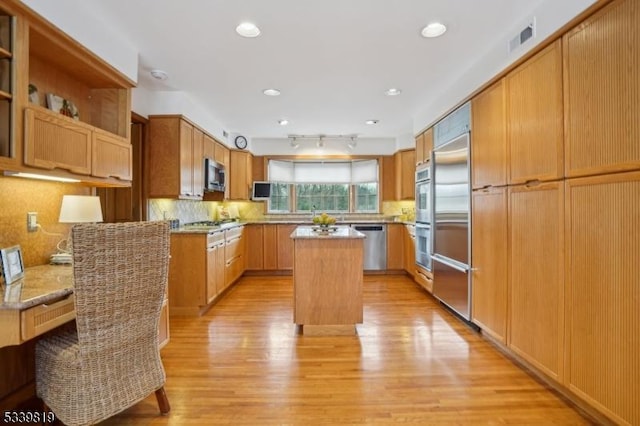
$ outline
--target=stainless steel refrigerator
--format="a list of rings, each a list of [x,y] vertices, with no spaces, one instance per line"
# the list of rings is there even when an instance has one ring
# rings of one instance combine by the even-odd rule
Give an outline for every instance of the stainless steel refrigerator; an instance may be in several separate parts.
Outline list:
[[[470,305],[471,301],[470,258],[470,178],[469,145],[470,137],[468,131],[434,148],[433,180],[434,184],[434,228],[433,253],[432,257],[434,278],[433,292],[436,297],[468,321],[471,319]]]

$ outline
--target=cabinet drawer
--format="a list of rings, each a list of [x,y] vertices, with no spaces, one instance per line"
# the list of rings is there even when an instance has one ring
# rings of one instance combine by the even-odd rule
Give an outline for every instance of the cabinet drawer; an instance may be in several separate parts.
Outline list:
[[[212,247],[216,245],[218,245],[225,240],[225,233],[223,232],[214,232],[216,233],[208,234],[207,237],[207,247]]]
[[[227,263],[242,254],[241,245],[241,238],[237,237],[234,239],[227,239],[225,250],[225,260]]]
[[[228,242],[236,238],[240,237],[243,233],[244,227],[239,227],[233,228],[225,231],[225,237]]]
[[[44,333],[75,318],[74,295],[68,297],[50,304],[44,304],[32,307],[21,312],[21,330],[22,340],[27,340]]]
[[[414,277],[414,280],[424,288],[430,293],[433,293],[433,283],[432,274],[424,269],[416,265]]]

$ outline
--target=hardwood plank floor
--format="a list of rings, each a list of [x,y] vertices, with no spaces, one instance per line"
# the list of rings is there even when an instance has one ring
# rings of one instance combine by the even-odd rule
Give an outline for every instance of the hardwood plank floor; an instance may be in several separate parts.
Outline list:
[[[167,375],[166,390],[172,409],[168,416],[160,417],[154,395],[104,423],[114,425],[232,425],[409,423],[422,424],[550,424],[582,425],[592,423],[497,351],[479,336],[456,319],[406,276],[365,276],[364,297],[364,324],[358,326],[358,335],[333,337],[298,335],[292,322],[292,277],[244,277],[205,315],[199,318],[171,318],[171,342],[161,351]]]

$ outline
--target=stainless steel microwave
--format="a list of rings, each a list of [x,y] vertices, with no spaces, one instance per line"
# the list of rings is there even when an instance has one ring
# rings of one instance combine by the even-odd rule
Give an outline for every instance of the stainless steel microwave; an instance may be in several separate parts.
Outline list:
[[[225,192],[225,170],[223,165],[214,161],[214,160],[205,157],[204,164],[205,175],[204,186],[204,190],[207,192],[215,192],[213,191],[221,192]]]

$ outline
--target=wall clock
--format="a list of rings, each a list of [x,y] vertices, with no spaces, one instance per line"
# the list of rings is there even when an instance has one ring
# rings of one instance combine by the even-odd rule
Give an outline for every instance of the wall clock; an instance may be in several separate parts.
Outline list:
[[[245,149],[247,146],[247,140],[243,135],[242,137],[241,135],[236,137],[234,142],[235,142],[236,147],[240,149]]]

